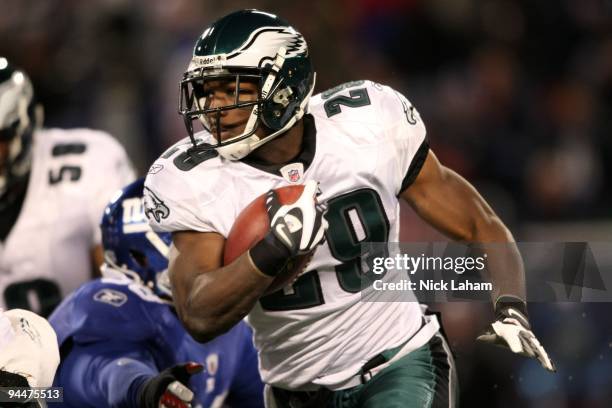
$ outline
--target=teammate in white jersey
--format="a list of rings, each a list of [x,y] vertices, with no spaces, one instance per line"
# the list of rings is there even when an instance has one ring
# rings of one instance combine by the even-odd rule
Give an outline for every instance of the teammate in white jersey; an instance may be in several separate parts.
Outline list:
[[[192,336],[203,341],[224,332],[246,315],[254,329],[262,376],[269,386],[267,405],[282,407],[422,407],[455,406],[456,380],[452,358],[435,317],[425,315],[417,302],[385,302],[382,294],[369,294],[366,302],[361,296],[361,243],[399,240],[399,197],[408,201],[423,218],[452,237],[471,242],[512,242],[512,235],[477,192],[462,178],[440,164],[428,146],[424,125],[410,101],[393,89],[368,81],[351,82],[310,98],[315,80],[304,38],[284,20],[268,13],[246,10],[225,16],[207,28],[194,46],[194,55],[181,84],[181,109],[190,136],[167,150],[151,167],[146,183],[147,214],[154,229],[173,232],[170,272],[177,311]],[[538,358],[550,370],[554,367],[529,328],[526,316],[523,269],[518,252],[501,263],[489,258],[495,285],[498,320],[482,339],[510,345],[514,351]],[[223,244],[238,214],[254,198],[271,189],[298,183],[306,186],[296,205],[280,206],[272,193],[267,198],[272,231],[249,251],[227,266],[222,265]],[[307,271],[290,287],[264,296],[267,287],[289,258],[317,249]],[[201,121],[205,130],[193,135],[193,120]]]
[[[36,103],[31,82],[24,72],[14,67],[4,58],[0,58],[0,307],[29,309],[46,317],[64,296],[92,277],[94,272],[102,262],[99,225],[103,210],[114,192],[135,178],[131,165],[124,150],[116,140],[104,132],[87,129],[39,129],[42,122],[42,108]]]

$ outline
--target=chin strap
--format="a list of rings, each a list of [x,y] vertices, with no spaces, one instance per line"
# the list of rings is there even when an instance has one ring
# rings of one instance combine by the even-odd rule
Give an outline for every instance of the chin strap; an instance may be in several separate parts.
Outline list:
[[[273,64],[271,70],[266,79],[262,88],[261,92],[263,99],[266,99],[275,81],[277,76],[285,61],[286,51],[285,47],[280,47]]]

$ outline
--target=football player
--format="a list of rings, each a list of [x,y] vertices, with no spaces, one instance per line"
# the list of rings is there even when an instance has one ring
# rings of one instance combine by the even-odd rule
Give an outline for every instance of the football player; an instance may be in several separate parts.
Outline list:
[[[42,107],[36,103],[33,87],[26,73],[10,64],[6,58],[0,57],[0,307],[28,309],[46,317],[63,297],[91,278],[102,262],[102,256],[98,224],[102,211],[114,192],[135,178],[125,151],[116,140],[104,132],[87,129],[42,129]]]
[[[245,9],[226,16],[208,26],[195,44],[193,57],[182,79],[180,109],[190,135],[167,150],[152,166],[146,179],[147,215],[155,230],[174,232],[169,271],[177,310],[190,334],[202,341],[217,337],[247,315],[254,332],[269,406],[286,407],[411,407],[456,406],[457,383],[453,360],[435,317],[425,315],[417,302],[387,302],[384,293],[371,293],[366,303],[361,297],[361,243],[397,241],[399,234],[399,199],[407,200],[421,217],[451,237],[468,242],[504,242],[513,248],[513,236],[469,182],[441,164],[429,147],[424,125],[415,107],[398,91],[370,81],[349,82],[313,97],[315,78],[304,37],[285,21],[269,13]],[[527,317],[522,260],[516,250],[506,254],[490,254],[488,260],[494,286],[497,320],[481,339],[509,346],[513,351],[537,358],[550,371],[553,364],[531,331]],[[268,194],[269,234],[229,265],[221,264],[225,239],[240,211],[261,193],[290,184],[305,184],[301,197],[293,205],[280,205],[273,191]],[[265,295],[268,286],[290,258],[317,250],[306,271],[290,287]],[[201,122],[205,130],[194,134],[193,121]]]
[[[197,343],[183,328],[172,307],[166,272],[170,233],[153,233],[146,220],[142,204],[143,179],[129,185],[105,210],[102,222],[102,239],[105,252],[103,278],[88,282],[62,302],[49,319],[58,336],[62,360],[55,379],[55,384],[64,388],[64,405],[70,407],[139,407],[144,408],[197,406],[202,407],[263,407],[263,386],[257,368],[257,356],[253,343],[251,329],[242,321],[227,333],[206,344]]]

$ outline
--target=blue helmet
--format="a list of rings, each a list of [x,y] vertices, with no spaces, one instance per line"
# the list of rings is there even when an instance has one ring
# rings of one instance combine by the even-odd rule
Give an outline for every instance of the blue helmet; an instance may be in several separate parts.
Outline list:
[[[145,213],[143,199],[144,177],[125,187],[114,197],[105,209],[101,222],[102,240],[105,263],[102,270],[104,276],[113,277],[120,273],[150,288],[158,295],[165,297],[171,297],[170,285],[167,274],[168,262],[168,253],[171,240],[171,233],[155,233],[149,226]]]

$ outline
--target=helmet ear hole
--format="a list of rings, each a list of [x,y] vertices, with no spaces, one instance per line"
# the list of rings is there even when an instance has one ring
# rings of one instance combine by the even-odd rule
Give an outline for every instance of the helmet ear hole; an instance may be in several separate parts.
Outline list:
[[[287,86],[287,87],[280,89],[273,95],[272,100],[277,104],[281,105],[282,108],[286,108],[289,105],[293,92],[291,88]]]
[[[290,120],[299,106],[299,102],[296,97],[296,94],[290,86],[286,86],[279,89],[263,104],[262,114],[261,117],[265,125],[269,128],[277,131],[283,128]]]

